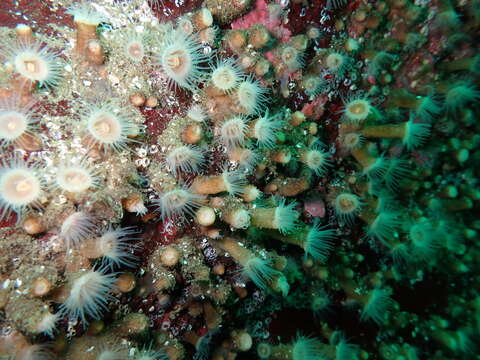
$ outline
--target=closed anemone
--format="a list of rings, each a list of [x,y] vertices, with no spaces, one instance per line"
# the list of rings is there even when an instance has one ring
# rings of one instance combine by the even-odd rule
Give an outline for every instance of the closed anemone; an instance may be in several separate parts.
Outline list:
[[[58,57],[52,50],[37,41],[30,43],[12,43],[1,47],[0,54],[13,64],[15,71],[25,80],[36,82],[40,85],[48,88],[56,86],[60,82],[62,70],[62,66]]]
[[[89,146],[97,146],[105,151],[112,150],[118,152],[128,149],[127,143],[133,141],[127,136],[138,133],[138,128],[129,114],[129,110],[112,101],[93,105],[83,110],[82,119],[88,135],[87,142]]]
[[[9,164],[4,159],[0,164],[0,220],[14,212],[20,217],[26,209],[34,207],[41,207],[41,197],[43,193],[44,181],[40,174],[38,165],[31,163],[27,163],[21,159],[14,157]]]
[[[267,98],[266,94],[267,90],[261,87],[259,82],[250,78],[248,78],[240,83],[237,89],[236,95],[240,106],[242,107],[247,115],[252,115],[260,113],[264,108],[268,98]]]
[[[174,189],[161,194],[160,198],[154,201],[160,212],[162,220],[169,218],[183,221],[189,216],[194,216],[195,209],[197,209],[201,204],[203,197],[193,193],[186,189]]]
[[[293,344],[292,349],[292,360],[322,360],[326,358],[323,355],[322,348],[322,344],[320,340],[314,338],[310,338],[303,336],[297,336],[297,337]]]
[[[104,311],[107,311],[107,303],[114,298],[110,293],[113,289],[115,285],[116,278],[115,274],[106,274],[104,269],[93,269],[78,274],[75,278],[70,281],[70,291],[68,296],[60,308],[62,312],[68,314],[69,318],[73,320],[81,320],[86,327],[88,317],[96,320],[101,318]]]
[[[168,80],[170,86],[176,85],[189,90],[195,90],[198,84],[204,76],[204,68],[201,64],[208,61],[210,56],[204,52],[200,43],[195,40],[192,36],[188,36],[179,30],[171,32],[167,37],[164,45],[156,57],[158,66],[160,65]]]
[[[165,160],[168,167],[171,172],[175,175],[177,175],[179,171],[187,173],[198,173],[201,167],[204,162],[204,157],[202,153],[199,148],[191,145],[183,145],[177,147],[173,149],[166,155]]]
[[[211,77],[212,84],[218,89],[223,91],[227,93],[233,91],[241,81],[243,75],[240,69],[232,59],[226,59],[228,60],[219,61],[216,65],[212,70]]]
[[[22,137],[26,140],[33,135],[32,131],[38,120],[36,119],[32,108],[34,104],[20,105],[19,100],[13,101],[0,100],[0,147],[7,146],[17,141],[21,142]]]

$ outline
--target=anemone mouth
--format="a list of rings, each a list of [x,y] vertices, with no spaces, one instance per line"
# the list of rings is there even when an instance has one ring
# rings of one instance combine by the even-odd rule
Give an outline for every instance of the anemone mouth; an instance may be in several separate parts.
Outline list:
[[[304,88],[307,94],[311,95],[316,93],[317,92],[319,87],[320,87],[320,80],[314,77],[308,77],[303,83]]]
[[[42,82],[48,79],[49,75],[49,65],[47,60],[43,58],[40,54],[30,50],[24,50],[18,54],[15,58],[14,63],[17,70],[21,75],[30,80],[34,81],[38,81]]]
[[[122,138],[122,127],[119,120],[112,114],[105,112],[101,111],[97,113],[92,115],[89,120],[88,128],[93,137],[97,140],[102,143],[111,144],[120,141]]]
[[[213,71],[212,76],[212,81],[215,86],[216,87],[224,91],[228,91],[234,89],[238,83],[238,75],[234,70],[227,66],[222,66]]]
[[[370,103],[366,100],[362,99],[356,99],[351,101],[346,104],[344,112],[347,119],[352,121],[357,122],[361,121],[367,118],[371,111],[371,107]]]
[[[0,111],[0,138],[8,141],[12,141],[16,139],[26,132],[28,125],[29,121],[25,115],[19,112],[15,111],[9,111],[2,113]]]
[[[41,183],[40,181],[32,170],[24,169],[10,169],[0,178],[0,192],[5,201],[15,207],[28,205],[38,200],[41,193]]]
[[[290,65],[288,64],[296,63],[299,51],[294,48],[295,47],[288,46],[290,47],[287,47],[282,51],[281,58],[284,63]]]
[[[89,189],[94,183],[92,174],[88,170],[81,167],[68,167],[59,169],[56,181],[58,186],[63,190],[73,193],[78,193],[83,192]]]
[[[163,56],[164,61],[163,62],[167,74],[171,74],[176,78],[186,78],[191,70],[192,66],[192,62],[190,54],[186,50],[172,46],[172,47],[166,50]]]

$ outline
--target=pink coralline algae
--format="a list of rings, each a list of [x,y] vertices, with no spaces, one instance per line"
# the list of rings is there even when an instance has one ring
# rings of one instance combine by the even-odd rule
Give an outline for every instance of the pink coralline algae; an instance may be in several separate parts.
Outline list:
[[[263,25],[277,38],[284,42],[288,42],[291,36],[291,31],[282,25],[282,9],[279,5],[273,4],[268,4],[263,0],[257,0],[253,10],[241,18],[231,24],[231,28],[235,30],[244,30],[249,29],[252,25],[257,24]]]

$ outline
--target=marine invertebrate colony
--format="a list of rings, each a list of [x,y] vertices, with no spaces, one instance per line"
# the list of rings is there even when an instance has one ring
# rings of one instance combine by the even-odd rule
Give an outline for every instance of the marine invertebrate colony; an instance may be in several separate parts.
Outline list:
[[[0,358],[31,359],[202,359],[341,360],[368,359],[475,359],[480,320],[478,219],[479,193],[479,53],[474,40],[480,21],[478,1],[437,0],[327,1],[219,0],[181,2],[142,0],[54,0],[47,2],[1,2],[0,15]]]

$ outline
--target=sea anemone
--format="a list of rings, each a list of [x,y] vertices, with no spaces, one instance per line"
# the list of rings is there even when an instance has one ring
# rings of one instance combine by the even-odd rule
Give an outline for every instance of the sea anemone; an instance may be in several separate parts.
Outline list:
[[[153,201],[153,203],[157,205],[161,215],[162,220],[169,218],[183,221],[189,216],[194,216],[196,210],[201,204],[203,197],[200,195],[195,194],[189,191],[189,189],[178,188],[162,193],[159,199]]]
[[[54,186],[62,191],[70,193],[82,193],[90,189],[97,188],[100,184],[98,174],[84,161],[82,161],[78,164],[74,164],[70,161],[67,161],[59,166],[56,172]]]
[[[198,173],[200,169],[204,162],[204,158],[203,154],[198,147],[190,145],[181,145],[169,151],[165,158],[166,163],[170,171],[175,175],[177,175],[179,171],[187,173]]]
[[[115,344],[111,345],[104,343],[96,349],[95,354],[95,360],[123,360],[127,358],[128,352],[127,348],[122,348],[119,344]]]
[[[394,213],[383,212],[378,214],[375,218],[371,223],[367,225],[367,230],[366,235],[371,239],[375,239],[385,244],[391,239],[395,237],[396,231],[399,227],[401,223],[398,214]]]
[[[350,133],[343,134],[340,138],[340,143],[343,148],[349,151],[360,147],[364,144],[365,140],[365,139],[361,134],[354,132],[348,132]]]
[[[240,83],[236,91],[236,96],[239,104],[244,110],[247,115],[252,115],[260,113],[264,108],[267,101],[267,97],[266,94],[267,90],[261,87],[259,82],[249,77]]]
[[[409,121],[405,125],[405,130],[404,135],[402,141],[409,151],[417,147],[422,145],[426,140],[430,134],[431,125],[430,124],[415,122],[412,116]]]
[[[460,109],[464,108],[468,103],[476,102],[480,100],[480,92],[472,82],[468,81],[458,81],[451,86],[447,92],[445,98],[445,104],[447,109],[449,113],[453,115],[458,113]]]
[[[33,207],[41,207],[41,197],[43,193],[44,181],[40,173],[39,165],[32,163],[28,163],[14,156],[8,164],[5,158],[0,164],[0,220],[15,212],[20,217],[26,209]]]
[[[295,340],[292,347],[292,360],[321,360],[325,359],[323,355],[322,347],[322,343],[317,339],[313,338],[309,338],[304,336],[299,335]]]
[[[177,85],[181,87],[192,91],[196,89],[198,84],[203,79],[205,68],[201,64],[209,61],[210,55],[204,52],[202,45],[191,36],[189,36],[177,29],[168,34],[164,44],[159,52],[156,56],[157,63],[162,69],[168,79],[170,86]]]
[[[356,124],[363,122],[370,114],[373,110],[373,107],[367,97],[358,95],[355,95],[343,101],[344,107],[342,111],[344,119],[348,122]]]
[[[238,66],[233,59],[229,59],[220,61],[212,68],[211,79],[212,84],[218,89],[226,93],[229,93],[235,89],[238,85],[242,79],[243,75],[241,70]]]
[[[408,237],[411,243],[412,252],[415,257],[420,260],[427,260],[432,258],[432,257],[437,251],[439,247],[438,240],[438,233],[435,228],[433,224],[430,220],[424,218],[411,225],[408,231]]]
[[[333,248],[333,244],[336,238],[336,229],[327,229],[326,226],[321,226],[318,221],[315,221],[314,225],[309,229],[304,245],[305,256],[310,256],[316,260],[321,261],[326,261],[329,255]]]
[[[270,260],[264,259],[257,257],[253,257],[248,260],[243,266],[243,272],[244,276],[248,278],[260,289],[264,291],[268,290],[269,286],[274,282],[275,278],[279,276],[283,276],[282,273],[274,269]]]
[[[145,45],[145,36],[137,31],[132,30],[127,32],[125,38],[123,48],[123,52],[126,57],[130,60],[135,63],[141,63],[145,57],[146,52]]]
[[[423,121],[430,122],[435,116],[439,115],[442,111],[442,107],[439,103],[437,97],[433,94],[426,96],[422,97],[419,101],[416,109],[416,113]]]
[[[298,50],[292,46],[286,46],[281,50],[280,57],[281,61],[287,68],[289,73],[292,73],[300,69],[303,65],[303,53]]]
[[[324,63],[327,69],[334,74],[339,78],[343,77],[350,64],[350,58],[339,52],[333,52],[329,53],[325,58]]]
[[[248,183],[245,178],[245,174],[238,170],[232,171],[224,170],[221,175],[227,191],[230,195],[235,196],[241,194],[245,185]]]
[[[60,82],[62,70],[62,66],[58,57],[52,50],[38,41],[34,42],[16,42],[1,47],[0,54],[13,64],[16,72],[24,79],[34,82],[38,82],[40,86],[44,86],[47,88],[56,86]]]
[[[136,350],[139,352],[136,352],[132,359],[135,360],[169,360],[169,356],[163,351],[159,351],[153,350],[150,346],[149,348],[145,348],[141,350]]]
[[[131,251],[137,247],[131,243],[138,239],[134,235],[137,234],[133,227],[119,227],[115,229],[110,226],[95,242],[95,246],[98,250],[98,253],[103,256],[102,264],[106,267],[112,269],[116,266],[134,267],[138,258]]]
[[[191,106],[187,112],[186,117],[196,122],[202,123],[206,121],[207,117],[206,111],[202,107],[202,106],[198,104],[195,104]]]
[[[281,119],[279,114],[277,114],[270,116],[268,110],[267,110],[264,116],[260,117],[253,122],[253,128],[252,135],[257,141],[258,146],[265,148],[273,148],[277,139],[277,133],[284,123]]]
[[[300,156],[299,161],[305,165],[311,170],[318,176],[322,176],[327,170],[331,165],[330,154],[322,149],[323,145],[317,141],[309,149],[305,149],[300,151]]]
[[[352,224],[354,219],[358,214],[361,208],[361,203],[360,199],[357,195],[350,193],[341,193],[336,196],[334,204],[335,213],[340,219],[342,221],[348,224]]]
[[[112,150],[118,152],[128,149],[127,143],[133,141],[128,136],[136,133],[138,129],[129,113],[129,109],[125,108],[113,101],[108,101],[102,103],[90,105],[84,109],[81,117],[88,135],[87,142],[88,146],[97,146],[104,151]]]
[[[75,23],[79,23],[97,26],[101,23],[107,21],[105,15],[101,13],[88,1],[78,1],[67,10],[67,14],[73,15]]]
[[[62,313],[68,314],[69,318],[73,320],[81,320],[86,327],[87,322],[87,316],[97,320],[102,317],[102,312],[107,310],[107,303],[114,298],[109,293],[114,288],[116,279],[115,274],[107,274],[105,268],[93,269],[82,272],[70,282],[70,291],[68,297],[61,306]]]
[[[64,219],[59,232],[59,236],[63,239],[66,246],[69,249],[73,247],[78,247],[82,241],[90,236],[94,233],[95,226],[93,222],[93,219],[90,215],[83,211],[78,211],[71,214]]]
[[[362,321],[371,320],[379,325],[383,323],[386,319],[387,314],[393,305],[393,301],[390,297],[390,291],[383,289],[377,288],[369,292],[367,301],[366,302],[361,313],[360,320]]]
[[[24,137],[29,138],[33,136],[34,125],[37,123],[38,119],[34,116],[33,103],[30,103],[26,105],[20,105],[19,100],[11,101],[0,100],[0,148],[7,146]]]
[[[325,83],[325,82],[322,77],[318,76],[311,75],[307,75],[303,77],[301,84],[306,94],[311,98],[315,98],[323,90]]]
[[[47,311],[42,318],[37,324],[36,327],[36,331],[38,334],[42,333],[52,338],[54,337],[54,333],[56,329],[56,324],[60,317],[60,313],[53,314],[48,311]]]
[[[245,135],[247,131],[248,126],[247,121],[243,116],[236,116],[225,121],[221,124],[220,131],[220,141],[226,146],[230,149],[243,144],[245,140]]]
[[[396,191],[399,187],[402,180],[409,175],[410,171],[409,165],[407,160],[400,158],[391,158],[387,163],[388,165],[384,177],[385,182],[390,191]]]

